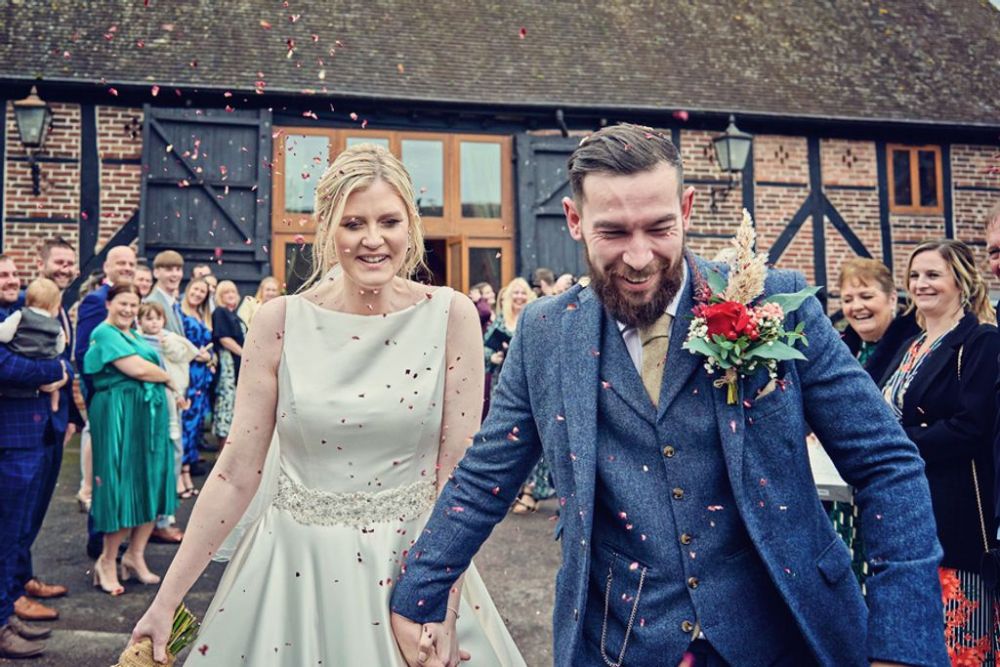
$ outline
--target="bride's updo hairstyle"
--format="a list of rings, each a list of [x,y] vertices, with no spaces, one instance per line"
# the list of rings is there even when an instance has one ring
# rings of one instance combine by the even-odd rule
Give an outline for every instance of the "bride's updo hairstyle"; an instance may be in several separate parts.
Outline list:
[[[313,285],[337,264],[334,231],[341,220],[347,199],[353,192],[364,190],[377,180],[382,180],[396,191],[405,205],[408,219],[408,246],[403,264],[398,273],[399,277],[410,278],[421,268],[426,268],[423,232],[420,215],[416,207],[412,181],[403,164],[384,147],[366,143],[353,146],[341,152],[320,178],[315,192],[315,206],[317,225],[313,250],[315,268],[302,289]]]

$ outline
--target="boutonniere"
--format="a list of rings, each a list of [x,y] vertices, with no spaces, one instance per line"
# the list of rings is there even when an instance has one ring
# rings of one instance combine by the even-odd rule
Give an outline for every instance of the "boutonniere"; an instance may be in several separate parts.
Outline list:
[[[785,317],[799,307],[806,299],[819,291],[819,287],[810,287],[793,294],[777,294],[758,301],[764,290],[767,255],[754,253],[756,234],[750,214],[744,209],[743,220],[735,237],[731,242],[733,251],[728,262],[730,269],[728,280],[715,270],[706,273],[707,288],[693,311],[693,318],[683,347],[692,353],[706,356],[705,367],[709,374],[719,371],[724,374],[713,383],[718,388],[727,388],[727,404],[736,404],[738,396],[738,381],[762,368],[766,369],[771,379],[776,379],[778,362],[785,360],[804,360],[805,356],[795,347],[796,343],[808,345],[802,322],[791,331],[784,328]]]

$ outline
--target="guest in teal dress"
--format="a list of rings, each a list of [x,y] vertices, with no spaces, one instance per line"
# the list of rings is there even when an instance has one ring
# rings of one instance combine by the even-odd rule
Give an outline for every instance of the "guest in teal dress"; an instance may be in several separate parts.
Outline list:
[[[127,580],[133,573],[143,584],[158,584],[161,579],[146,566],[144,552],[157,515],[173,515],[177,502],[165,386],[171,387],[169,375],[160,367],[158,355],[133,328],[140,301],[138,289],[130,283],[119,283],[109,288],[107,298],[108,318],[94,329],[83,363],[84,373],[90,376],[94,389],[89,411],[93,453],[94,486],[91,512],[95,531],[103,534],[103,550],[93,569],[94,585],[114,596],[124,593],[116,566],[119,545],[128,536],[128,547],[121,560],[121,578]]]

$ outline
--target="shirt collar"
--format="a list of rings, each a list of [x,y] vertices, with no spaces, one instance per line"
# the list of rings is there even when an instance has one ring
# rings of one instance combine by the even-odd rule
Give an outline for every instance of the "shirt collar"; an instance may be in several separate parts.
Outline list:
[[[678,309],[681,296],[684,292],[687,286],[689,275],[686,260],[683,263],[683,275],[680,288],[666,308],[665,312],[675,318]],[[626,331],[634,328],[620,321],[616,320],[620,332],[624,333]]]

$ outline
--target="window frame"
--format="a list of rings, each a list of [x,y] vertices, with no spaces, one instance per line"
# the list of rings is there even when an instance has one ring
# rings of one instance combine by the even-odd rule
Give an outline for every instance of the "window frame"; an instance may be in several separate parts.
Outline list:
[[[422,216],[425,238],[446,240],[446,247],[454,240],[460,240],[463,249],[461,267],[453,267],[459,273],[453,274],[449,263],[448,282],[457,288],[468,289],[469,247],[502,247],[501,273],[503,282],[511,280],[514,274],[515,204],[513,162],[513,137],[505,135],[366,129],[352,127],[305,127],[298,125],[274,126],[271,215],[271,250],[272,272],[284,281],[285,244],[301,234],[307,243],[314,242],[316,228],[315,213],[290,212],[285,210],[285,139],[291,135],[323,136],[328,138],[330,162],[346,148],[347,139],[360,136],[388,140],[390,152],[401,160],[403,140],[440,141],[442,145],[443,167],[443,196],[444,216]],[[461,215],[461,146],[462,142],[491,143],[500,145],[501,213],[500,218],[466,218]]]
[[[922,215],[941,215],[944,211],[944,189],[941,145],[922,145],[886,144],[886,175],[888,187],[889,212],[895,214]],[[919,172],[919,152],[934,152],[935,159],[937,202],[936,206],[923,206],[919,205],[921,194]],[[910,185],[912,197],[910,206],[895,204],[894,152],[909,152],[910,164]]]

